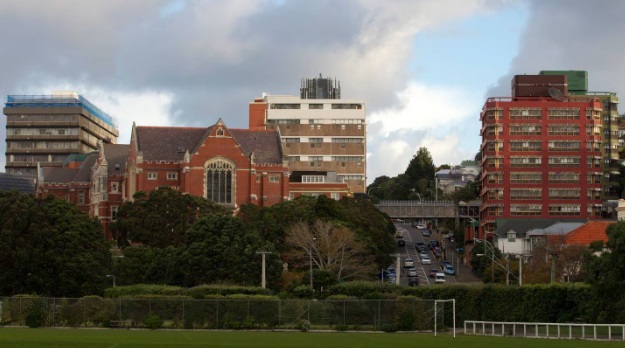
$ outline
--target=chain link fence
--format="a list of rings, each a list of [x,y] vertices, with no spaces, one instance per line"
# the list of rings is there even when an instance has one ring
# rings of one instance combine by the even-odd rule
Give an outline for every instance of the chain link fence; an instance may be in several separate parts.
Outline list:
[[[297,299],[150,299],[85,297],[81,299],[25,297],[0,298],[0,325],[7,326],[88,327],[152,328],[199,329],[293,329],[396,331],[433,331],[436,317],[438,330],[453,326],[452,303],[434,306],[434,300],[406,299],[382,300],[319,300]]]

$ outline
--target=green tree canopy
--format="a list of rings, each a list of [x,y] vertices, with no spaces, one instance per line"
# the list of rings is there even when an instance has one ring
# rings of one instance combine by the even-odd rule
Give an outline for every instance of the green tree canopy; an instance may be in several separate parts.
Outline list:
[[[606,231],[609,240],[604,244],[600,242],[591,245],[591,249],[586,257],[587,261],[587,281],[592,284],[597,291],[598,297],[604,301],[607,318],[607,322],[625,322],[625,295],[622,290],[625,286],[625,222],[621,221],[609,226]]]
[[[111,223],[110,228],[119,246],[127,246],[130,242],[141,243],[147,246],[162,248],[169,246],[181,246],[185,241],[185,231],[200,217],[215,213],[227,214],[231,212],[228,208],[213,203],[203,198],[185,194],[168,187],[161,187],[154,190],[147,195],[140,191],[134,196],[135,200],[131,202],[125,202],[119,207],[116,220]]]
[[[76,297],[91,294],[100,294],[109,283],[105,276],[111,272],[111,255],[101,227],[97,219],[91,218],[82,212],[74,205],[51,196],[45,199],[37,199],[30,195],[13,192],[0,191],[0,256],[0,294],[7,296],[23,293],[34,293],[45,296]]]
[[[413,157],[410,162],[405,172],[407,178],[411,184],[411,188],[419,189],[417,183],[420,179],[424,179],[428,181],[428,182],[434,179],[435,171],[435,167],[430,153],[427,148],[421,147]],[[421,191],[418,193],[425,193],[425,191]]]

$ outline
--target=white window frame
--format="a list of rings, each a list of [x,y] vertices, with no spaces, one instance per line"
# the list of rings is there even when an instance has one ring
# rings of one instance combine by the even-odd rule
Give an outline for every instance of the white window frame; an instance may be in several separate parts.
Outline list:
[[[158,172],[147,172],[147,180],[157,180],[158,178]]]

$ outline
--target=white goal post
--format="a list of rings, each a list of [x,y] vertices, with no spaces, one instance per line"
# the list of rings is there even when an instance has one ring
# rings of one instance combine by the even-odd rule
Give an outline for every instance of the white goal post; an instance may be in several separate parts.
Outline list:
[[[453,323],[453,336],[455,339],[456,335],[456,328],[455,321],[456,317],[455,304],[455,299],[450,299],[446,300],[435,300],[434,313],[434,335],[437,336],[437,322],[438,304],[448,302],[452,302]]]

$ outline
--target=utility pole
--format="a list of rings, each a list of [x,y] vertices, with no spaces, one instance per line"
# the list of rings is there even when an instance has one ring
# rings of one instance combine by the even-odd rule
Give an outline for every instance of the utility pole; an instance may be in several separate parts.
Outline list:
[[[523,259],[523,255],[520,255],[519,260],[519,286],[522,286],[522,269]]]
[[[506,258],[506,285],[510,285],[510,281],[509,277],[510,273],[509,266],[509,259],[507,255]]]
[[[400,285],[400,258],[401,254],[397,253],[398,254],[390,254],[390,256],[395,256],[396,258],[396,264],[395,268],[396,274],[395,281],[396,285]]]
[[[262,272],[261,280],[261,284],[262,288],[266,289],[266,254],[270,254],[273,252],[265,251],[257,251],[256,254],[261,254],[262,256],[262,267],[261,274]]]
[[[550,281],[551,283],[555,283],[556,277],[556,264],[557,258],[555,254],[551,254],[551,277]]]

